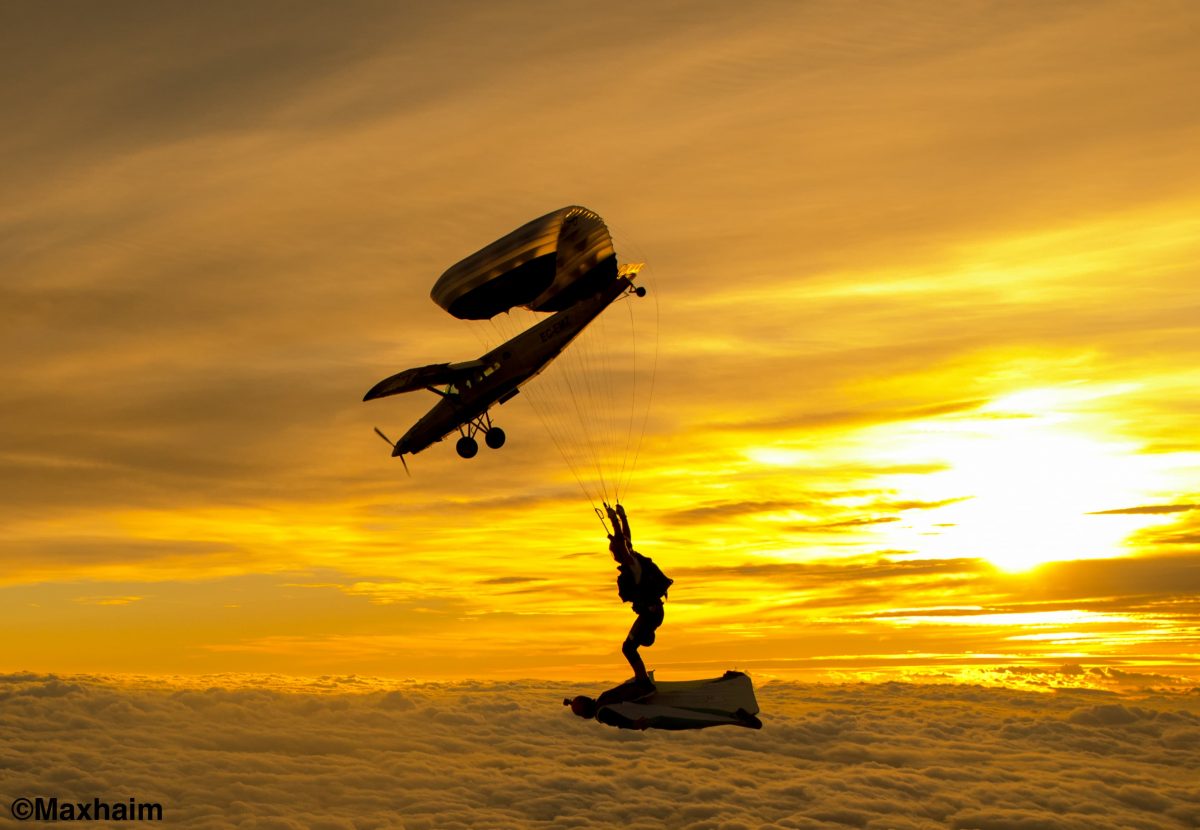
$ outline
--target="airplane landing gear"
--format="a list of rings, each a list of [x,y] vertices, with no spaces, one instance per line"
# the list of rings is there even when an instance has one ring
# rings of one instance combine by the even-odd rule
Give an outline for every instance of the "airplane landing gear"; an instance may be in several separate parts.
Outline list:
[[[489,414],[485,412],[477,418],[462,425],[459,429],[460,437],[456,444],[456,449],[459,456],[466,459],[472,458],[478,454],[479,446],[476,436],[483,432],[485,444],[492,449],[498,449],[504,445],[506,438],[504,431],[498,427],[493,426]]]
[[[467,459],[474,457],[477,453],[479,448],[477,442],[473,437],[467,436],[463,436],[456,442],[456,450],[460,457]]]

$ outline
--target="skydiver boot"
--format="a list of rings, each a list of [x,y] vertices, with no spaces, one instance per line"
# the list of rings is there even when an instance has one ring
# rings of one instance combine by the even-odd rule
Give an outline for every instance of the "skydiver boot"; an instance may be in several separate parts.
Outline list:
[[[630,682],[633,689],[633,695],[630,701],[642,701],[654,695],[657,690],[653,680],[648,676],[644,678],[636,678]]]

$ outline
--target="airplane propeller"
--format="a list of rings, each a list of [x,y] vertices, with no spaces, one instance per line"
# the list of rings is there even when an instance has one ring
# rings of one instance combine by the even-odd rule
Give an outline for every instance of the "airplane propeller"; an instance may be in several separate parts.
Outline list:
[[[375,433],[381,437],[386,442],[395,450],[396,444],[377,427],[374,428]],[[398,455],[406,472],[411,478],[411,473],[404,459],[403,454]]]

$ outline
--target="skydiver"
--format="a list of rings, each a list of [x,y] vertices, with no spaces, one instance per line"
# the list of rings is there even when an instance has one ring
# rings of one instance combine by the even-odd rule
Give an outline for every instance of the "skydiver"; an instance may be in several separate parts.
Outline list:
[[[722,725],[735,725],[755,729],[762,729],[762,721],[743,707],[728,713],[710,708],[710,703],[700,710],[669,703],[662,705],[654,695],[633,699],[637,692],[631,693],[627,683],[599,694],[598,699],[580,695],[561,701],[576,715],[585,719],[594,719],[604,724],[622,729],[644,730],[651,728],[670,730],[699,729]],[[644,709],[647,714],[639,714],[638,709]],[[621,706],[628,703],[636,707]]]
[[[628,687],[624,685],[603,692],[595,699],[582,695],[563,700],[563,705],[570,707],[572,713],[585,719],[595,719],[602,723],[620,728],[644,730],[652,724],[647,717],[630,718],[623,715],[612,708],[613,705],[629,701]]]
[[[609,549],[618,565],[617,589],[622,602],[630,602],[637,616],[622,646],[622,651],[634,672],[633,686],[644,697],[654,693],[655,687],[638,652],[639,646],[649,647],[655,642],[656,630],[664,621],[663,599],[674,580],[668,579],[652,560],[634,551],[629,524],[624,508],[618,503],[615,508],[605,503],[605,507],[614,531],[609,536]]]

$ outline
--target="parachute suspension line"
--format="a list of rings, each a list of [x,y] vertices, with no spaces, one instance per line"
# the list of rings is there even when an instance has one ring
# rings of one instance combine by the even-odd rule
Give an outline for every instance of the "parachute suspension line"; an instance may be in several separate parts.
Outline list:
[[[585,330],[567,349],[574,349],[579,360],[569,359],[563,362],[565,371],[561,373],[576,416],[576,422],[580,425],[582,442],[579,447],[586,461],[594,468],[602,496],[608,497],[609,489],[605,476],[601,450],[599,445],[600,437],[597,429],[588,427],[599,418],[603,418],[603,413],[596,411],[600,402],[594,384],[598,366],[592,341],[597,332]]]
[[[614,241],[618,242],[627,262],[643,264],[636,271],[636,284],[647,289],[654,307],[653,318],[648,318],[649,309],[635,311],[632,297],[626,296],[630,333],[629,344],[630,354],[626,356],[623,366],[629,369],[630,375],[626,380],[628,387],[629,419],[619,477],[619,491],[622,495],[633,482],[649,422],[649,417],[655,386],[660,345],[660,305],[658,297],[658,284],[653,269],[645,266],[652,258],[624,228],[608,224]],[[653,328],[648,331],[647,324],[652,324]],[[652,347],[652,355],[645,354]]]
[[[593,509],[606,533],[611,536],[614,536],[616,532],[615,528],[610,530],[609,524],[604,515],[600,510],[600,509],[593,504]]]
[[[549,410],[547,402],[541,399],[539,392],[528,396],[532,407],[549,435],[557,450],[567,464],[585,496],[595,509],[595,503],[581,475],[578,453],[572,452],[571,447],[578,439],[574,436],[569,435],[560,423],[556,423]],[[533,383],[542,383],[546,378],[538,378]]]
[[[637,443],[634,447],[634,457],[629,463],[629,473],[623,482],[626,486],[631,481],[637,466],[637,460],[642,454],[642,445],[646,439],[646,430],[650,420],[650,406],[654,401],[654,381],[659,377],[659,350],[661,339],[660,310],[658,284],[654,284],[649,294],[653,297],[654,307],[654,348],[650,356],[650,367],[647,380],[646,399],[642,405],[642,424],[637,433]],[[632,396],[635,400],[630,404],[629,418],[630,436],[634,431],[634,424],[637,414],[637,390],[641,385],[637,380],[640,375],[637,370],[637,349],[632,349],[632,360],[634,360],[634,372],[632,372]],[[634,337],[637,328],[632,305],[625,305],[629,308],[630,338]],[[629,448],[626,444],[625,457],[629,456]],[[625,459],[622,458],[623,472]]]
[[[563,431],[555,428],[539,394],[526,395],[536,415],[543,425],[553,444],[566,463],[582,492],[595,511],[600,512],[579,472],[576,461],[566,448]],[[508,326],[499,322],[499,315],[488,320],[499,342],[504,342],[516,336],[521,329],[510,314],[505,315]]]
[[[642,408],[642,421],[632,461],[630,465],[629,478],[632,479],[633,474],[636,469],[648,424],[649,416],[655,388],[660,348],[660,309],[657,286],[652,293],[654,310],[653,349],[646,393],[646,400]],[[631,411],[631,428],[635,412]],[[637,385],[635,380],[634,387],[636,392]],[[633,315],[630,307],[631,320]]]
[[[542,407],[538,403],[533,403],[532,407],[549,435],[558,452],[563,458],[586,499],[587,499],[595,512],[599,513],[599,509],[596,505],[578,470],[577,465],[568,453],[561,439],[551,427],[548,418]]]
[[[556,446],[579,479],[585,470],[594,471],[595,482],[588,494],[594,502],[597,498],[613,503],[619,500],[632,480],[646,432],[654,379],[645,377],[647,367],[656,372],[659,343],[657,328],[658,299],[655,291],[656,320],[650,336],[637,330],[644,327],[645,317],[634,309],[632,297],[625,297],[625,314],[608,312],[598,316],[530,388],[537,391],[529,399],[541,408],[538,415],[557,438]],[[559,406],[549,408],[541,393],[559,389]],[[655,352],[651,361],[639,353],[652,343]],[[627,314],[628,331],[619,323]],[[555,430],[556,413],[563,428]],[[575,417],[564,417],[572,410]]]
[[[489,352],[527,331],[532,320],[545,320],[542,312],[570,307],[574,290],[612,289],[581,330],[570,326],[575,316],[564,311],[560,319],[575,336],[562,352],[540,366],[521,388],[552,442],[594,510],[597,500],[618,502],[632,478],[648,424],[648,399],[644,393],[645,356],[636,354],[649,340],[635,330],[647,322],[644,313],[633,309],[632,295],[647,293],[634,281],[642,266],[634,263],[618,264],[609,229],[597,214],[573,204],[535,219],[452,266],[439,278],[430,294],[436,303],[456,318],[490,321],[492,337],[483,335],[486,326],[472,329]],[[630,332],[622,331],[626,314],[606,308],[618,301],[627,302]],[[553,242],[554,257],[544,258],[546,243]],[[530,270],[517,273],[517,262],[530,262]],[[656,371],[658,342],[654,334],[654,366]],[[526,296],[535,287],[543,293]]]
[[[587,353],[574,350],[579,343],[578,338],[528,387],[535,392],[531,397],[539,417],[549,432],[557,436],[556,446],[594,506],[594,488],[589,489],[584,480],[594,466],[600,472],[594,445],[595,436],[588,430],[587,399],[579,394],[581,375],[586,376],[590,368]],[[569,399],[575,415],[571,418],[564,412]],[[562,411],[553,403],[560,399]],[[587,330],[580,337],[587,337]]]
[[[606,399],[611,402],[608,429],[608,450],[615,456],[620,455],[620,468],[616,470],[616,459],[609,459],[610,469],[614,469],[615,478],[611,502],[619,502],[622,488],[621,474],[624,468],[627,452],[619,452],[621,445],[620,440],[622,429],[622,423],[618,416],[624,416],[623,410],[619,410],[622,400],[620,394],[618,373],[621,367],[621,361],[617,359],[618,349],[626,349],[632,341],[627,342],[624,336],[616,336],[607,340],[614,346],[603,353],[605,364],[601,378],[606,387]],[[628,304],[627,296],[623,301]]]
[[[620,500],[620,493],[629,480],[625,476],[632,440],[633,427],[636,409],[637,387],[637,355],[636,328],[632,304],[626,299],[626,305],[630,319],[630,338],[629,347],[633,362],[631,374],[631,382],[634,390],[631,395],[629,420],[625,438],[625,449],[622,455],[620,472],[618,474],[618,488],[614,495],[616,500]]]
[[[633,478],[648,422],[647,366],[656,366],[658,358],[657,324],[653,333],[645,330],[649,321],[630,295],[619,299],[627,305],[623,313],[611,308],[597,316],[544,370],[522,387],[522,393],[583,494],[594,510],[601,501],[619,502]],[[517,336],[545,317],[531,311],[516,308],[483,321],[488,325],[470,327],[487,351]],[[653,362],[643,353],[653,343]],[[657,293],[653,292],[656,318],[658,311]],[[654,377],[649,377],[649,388],[652,393]]]
[[[591,353],[595,356],[594,369],[588,379],[590,387],[589,394],[590,398],[598,403],[594,417],[602,418],[601,431],[597,433],[599,455],[597,465],[599,469],[609,471],[608,481],[604,483],[605,500],[610,502],[615,501],[616,483],[611,480],[613,460],[609,457],[615,448],[612,438],[615,403],[615,388],[613,384],[611,355],[614,348],[612,340],[608,332],[609,317],[607,313],[601,315],[598,335],[589,345],[594,346]]]

